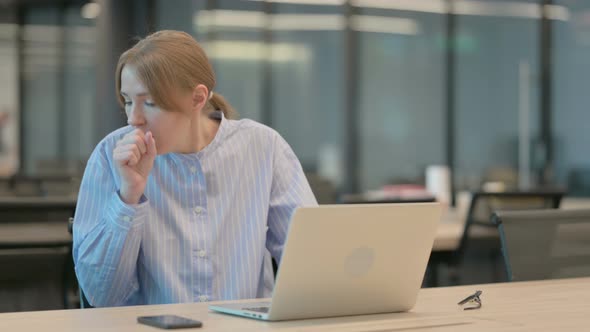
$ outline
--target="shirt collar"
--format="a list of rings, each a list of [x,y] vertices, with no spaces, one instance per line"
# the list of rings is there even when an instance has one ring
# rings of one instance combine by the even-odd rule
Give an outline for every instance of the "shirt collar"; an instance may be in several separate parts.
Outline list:
[[[224,115],[222,111],[217,111],[217,110],[210,113],[209,117],[216,120],[220,120],[219,127],[212,141],[206,146],[201,150],[195,153],[174,153],[170,155],[178,158],[183,161],[193,162],[195,158],[200,160],[204,158],[213,152],[221,143],[223,141],[227,131],[228,122]]]

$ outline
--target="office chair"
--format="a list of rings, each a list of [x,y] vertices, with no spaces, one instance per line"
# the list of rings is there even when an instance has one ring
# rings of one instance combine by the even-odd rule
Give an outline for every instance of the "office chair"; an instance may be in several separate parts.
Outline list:
[[[337,190],[334,184],[328,179],[319,175],[319,174],[312,172],[306,172],[305,175],[317,201],[320,204],[332,204],[336,203],[337,199]]]
[[[502,211],[496,212],[491,219],[498,228],[507,275],[509,281],[521,281],[590,276],[590,209],[582,210],[556,210]]]
[[[590,196],[590,169],[586,168],[578,168],[576,169],[571,169],[568,174],[567,179],[567,185],[569,194],[573,196]]]
[[[78,284],[79,297],[80,301],[80,306],[82,309],[89,308],[94,308],[89,302],[86,297],[82,289]],[[68,220],[68,233],[73,234],[74,219],[75,218],[71,217]],[[71,252],[70,255],[71,257]]]
[[[489,258],[491,262],[495,262],[500,256],[500,245],[495,226],[490,219],[494,211],[505,210],[555,209],[559,207],[561,200],[565,193],[559,190],[541,190],[537,191],[497,192],[473,192],[462,235],[458,246],[455,250],[434,252],[431,254],[429,270],[431,274],[428,281],[428,286],[438,286],[438,277],[437,270],[440,265],[448,265],[450,273],[450,280],[452,284],[460,284],[458,268],[459,269],[470,246],[470,240],[474,231],[483,230],[492,230],[494,235],[484,239],[491,241],[491,250]],[[494,274],[495,281],[501,281],[500,274],[497,270]]]

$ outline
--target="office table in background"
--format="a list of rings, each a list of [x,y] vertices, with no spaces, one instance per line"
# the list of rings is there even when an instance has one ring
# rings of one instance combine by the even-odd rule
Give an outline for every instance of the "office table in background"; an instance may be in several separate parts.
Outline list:
[[[75,305],[75,297],[71,296],[75,287],[75,279],[71,254],[72,237],[68,232],[68,220],[74,213],[77,199],[73,196],[23,197],[0,197],[0,272],[0,312],[62,308]]]
[[[59,197],[5,197],[0,199],[0,247],[5,249],[28,248],[53,247],[67,246],[71,244],[71,235],[67,232],[68,221],[68,217],[73,216],[76,205],[76,201],[75,197],[65,196]]]

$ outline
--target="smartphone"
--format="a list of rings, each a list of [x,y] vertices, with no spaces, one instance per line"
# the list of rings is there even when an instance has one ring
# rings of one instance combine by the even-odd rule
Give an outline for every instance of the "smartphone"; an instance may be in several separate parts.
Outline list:
[[[202,326],[202,322],[174,315],[159,315],[155,316],[141,316],[137,318],[138,323],[160,328],[165,329],[170,329],[193,328],[198,328]]]

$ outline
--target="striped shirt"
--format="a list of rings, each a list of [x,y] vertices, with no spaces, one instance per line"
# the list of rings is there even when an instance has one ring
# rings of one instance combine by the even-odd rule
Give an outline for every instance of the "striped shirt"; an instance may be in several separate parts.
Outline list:
[[[75,216],[73,254],[78,281],[90,303],[95,306],[107,306],[172,303],[270,297],[274,284],[271,256],[280,261],[291,215],[296,207],[318,205],[296,156],[284,139],[275,131],[251,120],[226,120],[220,112],[215,112],[221,122],[218,131],[210,144],[197,153],[187,154],[172,153],[156,156],[141,203],[133,205],[124,204],[118,193],[120,182],[112,155],[116,142],[134,128],[128,126],[117,130],[105,137],[97,146],[89,159],[81,186]]]

